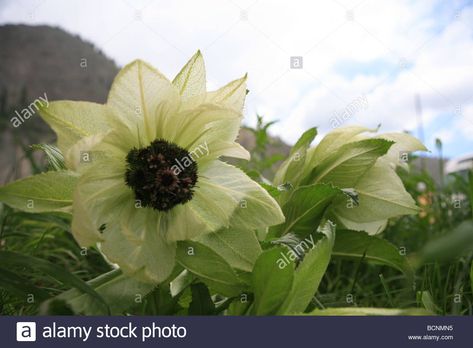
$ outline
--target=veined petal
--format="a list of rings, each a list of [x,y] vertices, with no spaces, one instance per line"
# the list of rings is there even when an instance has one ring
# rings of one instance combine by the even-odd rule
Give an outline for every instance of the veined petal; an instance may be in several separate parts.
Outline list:
[[[215,103],[232,109],[237,112],[241,113],[242,112],[247,91],[246,86],[247,74],[245,76],[239,79],[233,81],[215,91],[207,93],[206,102],[211,103]]]
[[[199,96],[205,97],[206,89],[206,76],[204,60],[200,51],[197,52],[186,64],[177,75],[174,79],[172,83],[176,88],[184,101],[192,97]]]
[[[81,247],[87,247],[92,246],[99,242],[103,240],[103,239],[96,224],[87,210],[82,197],[80,191],[76,190],[74,194],[73,207],[73,215],[71,229],[74,237]]]
[[[108,119],[110,111],[105,105],[95,103],[79,101],[66,101],[61,101],[51,102],[47,105],[42,105],[39,111],[42,117],[51,127],[56,133],[58,138],[57,143],[59,148],[63,154],[67,153],[68,149],[82,138],[107,131],[109,130]]]
[[[402,153],[408,153],[418,151],[429,151],[418,139],[411,135],[406,133],[385,133],[380,135],[376,138],[380,138],[393,141],[395,142],[391,147],[386,155],[383,156],[383,158],[390,162],[393,167],[400,166],[408,170],[408,166],[406,162],[402,160]]]
[[[209,150],[209,156],[203,157],[202,159],[198,159],[199,164],[203,162],[223,156],[228,157],[237,158],[246,160],[250,160],[250,153],[242,146],[239,143],[233,142],[220,141],[213,144]]]
[[[153,124],[147,125],[155,116],[160,116],[160,113],[156,114],[155,111],[160,103],[178,98],[178,92],[168,79],[157,70],[148,64],[140,60],[136,60],[123,68],[116,77],[112,85],[108,98],[107,103],[114,111],[116,115],[129,130],[131,132],[142,137],[147,137],[149,142],[149,138],[153,135],[148,132],[154,131],[153,127],[161,121],[153,121]]]
[[[196,205],[193,198],[193,200],[184,205],[177,206],[167,214],[166,218],[167,218],[169,226],[166,236],[167,240],[169,241],[190,240],[200,235],[208,233],[212,231],[212,228],[219,228],[214,226],[210,226],[200,214],[200,207]]]
[[[198,184],[199,188],[195,191],[195,196],[192,202],[199,209],[198,212],[207,223],[213,223],[211,230],[215,230],[216,226],[225,227],[231,225],[253,229],[265,227],[278,224],[284,222],[284,216],[277,202],[260,186],[239,169],[217,160],[209,163],[202,168]]]
[[[80,140],[72,146],[68,150],[64,157],[65,163],[67,168],[76,171],[82,170],[84,169],[79,167],[85,167],[89,164],[92,159],[91,156],[91,152],[95,146],[101,142],[107,133],[104,132],[85,137]]]
[[[364,137],[360,139],[356,139],[356,136],[362,133],[367,132],[374,132],[378,129],[372,129],[364,127],[356,126],[349,126],[347,127],[337,128],[326,135],[321,141],[318,145],[308,150],[307,155],[307,159],[306,164],[312,168],[316,165],[320,163],[327,157],[342,146],[350,142],[358,141],[364,139]]]
[[[124,204],[116,211],[121,217],[107,225],[104,233],[105,237],[101,245],[101,249],[110,261],[117,263],[124,272],[133,276],[142,281],[150,283],[159,283],[167,279],[174,267],[175,263],[176,244],[166,240],[164,236],[167,230],[166,220],[161,217],[164,216],[146,208],[135,208],[134,205]],[[137,238],[130,238],[130,233],[135,234]]]
[[[185,111],[176,116],[176,126],[175,136],[169,139],[182,147],[191,150],[197,146],[207,144],[210,149],[215,142],[228,141],[233,142],[238,135],[241,122],[241,118],[240,114],[230,109],[216,105],[208,104],[204,104],[193,110]]]

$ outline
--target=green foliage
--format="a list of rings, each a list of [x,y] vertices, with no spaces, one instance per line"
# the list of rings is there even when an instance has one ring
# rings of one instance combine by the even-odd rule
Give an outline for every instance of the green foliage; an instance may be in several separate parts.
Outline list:
[[[188,241],[179,243],[176,256],[178,263],[205,283],[212,289],[225,296],[231,297],[239,294],[245,290],[246,286],[242,280],[226,261],[218,254],[208,247],[200,243]]]
[[[252,282],[255,296],[255,300],[253,310],[253,314],[258,315],[270,315],[276,313],[287,297],[291,290],[294,276],[294,262],[282,263],[280,260],[287,251],[281,247],[276,247],[263,252],[258,259],[254,267],[252,274]]]
[[[265,123],[259,115],[256,128],[249,131],[256,137],[251,161],[242,167],[269,193],[235,185],[227,197],[229,202],[238,201],[245,189],[248,205],[235,211],[227,226],[215,232],[177,243],[177,264],[170,277],[158,284],[142,282],[109,265],[99,250],[80,248],[70,234],[70,211],[73,193],[79,174],[64,170],[64,158],[56,147],[42,144],[32,147],[45,152],[51,170],[10,184],[0,188],[0,200],[7,204],[0,212],[0,310],[1,314],[164,315],[387,315],[473,314],[473,261],[472,219],[473,185],[472,176],[453,175],[437,185],[427,173],[407,172],[405,163],[397,163],[399,151],[425,150],[419,141],[407,134],[395,133],[367,136],[377,130],[355,127],[334,130],[312,147],[318,130],[312,127],[302,135],[286,156],[268,150],[275,144],[268,131],[274,122]],[[42,115],[55,127],[69,126],[60,136],[60,145],[71,163],[75,159],[72,147],[83,137],[95,134],[84,119],[79,119],[81,105],[67,105],[72,113],[64,120],[56,111],[57,104],[52,104]],[[188,87],[188,80],[202,75],[202,67],[198,53],[174,82],[192,97],[203,86]],[[203,198],[206,208],[198,212],[205,220],[210,211],[225,208],[222,198],[210,190]],[[268,228],[259,228],[282,221],[282,217],[265,207],[270,195],[278,202],[286,220]],[[232,180],[225,167],[215,169],[221,181]],[[190,233],[193,227],[178,222],[172,227],[186,229]],[[223,95],[240,100],[242,95],[231,96],[231,88]],[[108,111],[95,104],[87,106],[102,112]],[[30,295],[35,299],[32,303],[26,302]],[[233,82],[240,87],[243,79]],[[275,164],[284,159],[278,169]],[[458,199],[459,207],[452,206]]]
[[[319,230],[324,236],[311,250],[306,253],[303,260],[297,268],[294,275],[294,281],[290,292],[279,311],[280,314],[285,314],[302,313],[309,304],[318,289],[321,280],[325,272],[330,261],[332,249],[334,244],[335,236],[335,229],[330,221],[322,225]]]
[[[368,235],[362,232],[346,230],[338,230],[332,257],[353,260],[361,260],[376,264],[389,266],[402,272],[412,280],[413,275],[413,269],[409,262],[407,257],[402,255],[399,249],[388,241],[378,237]]]
[[[5,203],[14,208],[31,213],[36,212],[69,211],[72,205],[72,195],[78,178],[74,173],[67,171],[51,171],[22,179],[9,184],[0,188],[0,201]]]

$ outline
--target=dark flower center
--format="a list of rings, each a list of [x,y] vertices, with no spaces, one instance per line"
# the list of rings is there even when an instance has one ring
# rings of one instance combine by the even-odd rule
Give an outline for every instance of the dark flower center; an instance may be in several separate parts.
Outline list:
[[[178,204],[183,204],[191,200],[193,196],[193,189],[197,181],[198,175],[198,169],[197,164],[192,158],[188,151],[174,144],[161,139],[156,139],[147,147],[138,149],[134,148],[128,154],[126,158],[127,166],[125,177],[126,184],[133,189],[137,201],[144,207],[149,207],[161,211],[165,211],[169,210]]]

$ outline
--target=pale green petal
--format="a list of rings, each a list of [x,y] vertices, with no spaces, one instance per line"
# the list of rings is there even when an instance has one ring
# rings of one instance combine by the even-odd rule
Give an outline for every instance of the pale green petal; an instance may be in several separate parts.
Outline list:
[[[143,137],[149,141],[153,137],[152,133],[155,132],[156,124],[160,124],[163,121],[153,119],[162,115],[162,113],[156,111],[160,104],[178,99],[178,92],[168,79],[157,70],[148,64],[140,60],[136,60],[123,68],[116,77],[112,85],[108,98],[107,103],[114,111],[116,115],[127,128],[138,137]]]
[[[197,241],[207,246],[224,258],[232,268],[242,270],[246,272],[251,272],[256,261],[262,250],[258,240],[254,231],[245,228],[231,227],[231,228],[218,231],[215,233],[207,234],[200,237]]]
[[[408,169],[408,164],[402,161],[402,153],[408,153],[418,151],[429,151],[418,139],[411,135],[407,133],[386,133],[378,135],[377,138],[380,138],[393,141],[395,142],[388,152],[383,158],[390,162],[394,166],[400,166]]]
[[[197,203],[194,197],[191,201],[184,205],[179,205],[175,207],[169,212],[167,214],[168,226],[168,232],[166,235],[167,240],[171,241],[188,240],[192,239],[200,235],[208,233],[219,228],[221,224],[219,221],[206,221],[205,211],[201,210]]]
[[[367,139],[353,143],[349,143],[342,146],[328,156],[317,166],[311,171],[310,175],[303,180],[308,184],[317,182],[330,183],[340,188],[353,188],[360,179],[375,163],[379,157],[387,153],[390,147],[393,143],[383,139]]]
[[[174,266],[175,244],[167,242],[165,236],[168,230],[168,222],[161,214],[151,209],[141,207],[136,203],[132,192],[125,184],[122,175],[107,171],[113,166],[102,161],[89,169],[82,176],[76,191],[72,229],[73,234],[81,245],[86,246],[99,242],[102,251],[108,260],[119,265],[125,273],[132,275],[141,281],[157,283],[166,279]],[[100,226],[106,227],[102,234],[98,232]],[[94,170],[101,167],[103,171]]]
[[[344,227],[350,230],[357,231],[362,231],[366,232],[370,235],[375,235],[380,233],[386,228],[388,221],[387,219],[378,221],[368,222],[363,223],[361,222],[355,222],[344,218],[340,216],[337,216],[338,221],[343,224]]]
[[[39,110],[41,116],[52,128],[56,132],[58,139],[58,147],[64,155],[70,147],[76,143],[82,138],[103,132],[106,132],[110,128],[107,122],[110,115],[110,111],[105,105],[88,102],[76,101],[57,101],[55,102],[50,102],[48,106],[44,105]]]
[[[409,214],[415,214],[419,211],[413,199],[405,189],[402,182],[390,164],[390,163],[383,159],[378,159],[374,166],[367,171],[355,186],[354,190],[358,193],[359,205],[350,205],[347,208],[347,199],[338,202],[334,208],[333,212],[341,221],[351,226],[345,226],[357,230],[362,230],[367,227],[364,225],[368,223],[373,224],[369,227],[371,234],[378,227],[383,225],[386,220],[393,217]],[[360,226],[354,226],[360,222]]]
[[[211,103],[215,103],[232,109],[237,112],[241,113],[243,109],[245,99],[247,91],[246,85],[247,75],[239,79],[233,81],[215,91],[207,93],[206,102]]]
[[[282,223],[285,219],[278,204],[267,192],[240,170],[228,164],[218,161],[214,161],[199,169],[199,178],[193,199],[186,205],[174,208],[171,213],[168,240],[186,240],[233,225],[238,227],[254,229]]]
[[[242,146],[238,143],[234,142],[229,142],[221,141],[213,144],[209,150],[212,156],[205,157],[201,160],[204,162],[208,159],[218,158],[222,156],[242,159],[246,160],[250,160],[250,153]]]
[[[105,239],[101,244],[101,250],[111,262],[117,263],[124,272],[135,277],[139,280],[152,283],[159,283],[167,279],[172,272],[175,264],[175,259],[176,247],[175,243],[166,241],[165,234],[167,230],[166,222],[162,215],[150,209],[144,208],[135,208],[133,204],[123,204],[115,211],[119,218],[108,223],[104,233]]]
[[[87,210],[83,199],[79,190],[76,190],[74,194],[73,208],[73,216],[71,228],[74,237],[81,247],[89,247],[94,245],[98,242],[102,241],[103,239],[96,224]]]
[[[93,156],[92,151],[96,145],[100,143],[106,135],[108,133],[100,133],[90,136],[84,137],[68,149],[64,157],[65,163],[67,168],[76,171],[83,170],[93,160]]]
[[[192,97],[201,96],[203,98],[206,92],[206,77],[204,60],[200,51],[197,52],[186,64],[176,76],[172,83],[177,89],[179,93],[184,101]]]
[[[327,134],[316,147],[310,149],[307,154],[307,159],[306,164],[312,168],[323,161],[327,157],[337,150],[342,146],[350,142],[357,141],[354,137],[361,133],[368,132],[374,132],[378,129],[372,129],[364,127],[356,126],[350,126],[335,129]]]
[[[176,116],[176,121],[181,119],[181,124],[177,123],[175,137],[166,137],[182,147],[192,151],[196,147],[207,144],[212,152],[212,147],[215,143],[224,142],[233,142],[238,135],[241,122],[241,115],[233,110],[216,105],[208,104],[204,104],[193,110],[185,111]]]

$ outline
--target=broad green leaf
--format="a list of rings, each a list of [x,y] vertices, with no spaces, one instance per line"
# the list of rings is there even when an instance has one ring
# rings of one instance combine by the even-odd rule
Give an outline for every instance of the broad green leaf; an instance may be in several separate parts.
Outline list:
[[[38,258],[10,251],[0,251],[0,264],[6,268],[25,267],[43,273],[59,282],[77,289],[82,292],[87,294],[92,297],[102,306],[102,310],[106,313],[110,311],[108,305],[104,300],[93,288],[76,276],[67,270],[51,262]]]
[[[215,310],[215,306],[213,302],[208,288],[202,283],[191,284],[192,300],[189,307],[188,312],[189,315],[210,315],[214,314]]]
[[[210,288],[223,295],[229,297],[235,296],[242,292],[247,286],[239,279],[237,275],[227,262],[218,254],[208,247],[200,243],[191,241],[179,242],[176,256],[178,263],[201,280],[207,284]]]
[[[172,83],[178,90],[181,96],[185,99],[195,96],[202,95],[206,93],[206,77],[204,60],[200,51],[197,52],[186,64],[177,75],[174,79]]]
[[[248,272],[252,271],[255,262],[261,252],[261,248],[259,243],[253,230],[252,230],[233,227],[205,235],[196,240],[210,248],[218,254],[233,268]]]
[[[66,169],[66,167],[64,161],[64,157],[60,150],[56,147],[52,145],[44,144],[35,144],[30,147],[34,150],[40,150],[44,151],[45,154],[48,161],[49,167],[53,170],[57,171]]]
[[[145,296],[155,288],[155,284],[143,283],[123,274],[121,270],[116,269],[91,280],[87,282],[90,287],[94,289],[109,306],[112,315],[121,315],[128,309],[136,305],[137,301],[141,301]],[[103,307],[97,299],[89,294],[79,291],[76,289],[71,289],[42,304],[43,313],[54,314],[62,314],[60,313],[53,313],[54,309],[54,303],[58,301],[63,301],[75,314],[88,315],[107,315]]]
[[[318,166],[314,168],[309,176],[304,179],[304,183],[308,184],[317,182],[330,183],[340,188],[352,188],[360,179],[375,163],[378,158],[386,153],[393,143],[382,139],[369,139],[347,144],[342,146],[336,151],[324,159]]]
[[[255,264],[252,275],[252,282],[254,291],[255,299],[253,310],[255,315],[271,315],[276,313],[285,300],[291,289],[294,273],[294,263],[291,261],[286,261],[285,256],[287,249],[282,247],[276,247],[263,252],[258,259]]]
[[[302,170],[306,161],[306,154],[309,147],[312,142],[315,138],[317,134],[317,128],[313,127],[308,130],[300,137],[296,143],[291,149],[289,156],[281,165],[275,175],[274,182],[275,185],[279,185],[287,182],[291,182],[295,186],[298,182],[302,173]]]
[[[305,257],[294,273],[294,279],[291,290],[278,312],[280,314],[290,314],[303,312],[306,308],[317,291],[321,280],[326,271],[331,258],[331,254],[335,239],[335,227],[329,220],[318,230],[325,235],[323,239],[319,240],[311,250],[305,254]]]
[[[333,213],[337,218],[346,228],[354,230],[364,230],[370,234],[375,234],[381,232],[384,227],[388,218],[409,214],[415,214],[419,211],[413,199],[405,189],[402,182],[394,170],[388,162],[380,158],[371,169],[367,171],[356,184],[354,188],[358,195],[359,201],[359,205],[347,205],[347,200],[339,199],[334,205]]]
[[[414,259],[415,265],[419,266],[425,263],[434,262],[443,262],[460,257],[466,253],[473,250],[473,221],[467,220],[462,222],[448,234],[437,239],[435,239],[427,243]]]
[[[359,307],[350,307],[346,308],[336,308],[318,309],[311,312],[307,315],[318,316],[426,316],[433,315],[433,313],[424,309],[418,308],[408,308],[404,309],[398,308],[381,308]]]
[[[335,257],[351,259],[357,260],[362,259],[376,264],[385,265],[396,269],[402,272],[411,279],[413,276],[413,270],[406,256],[401,255],[397,247],[386,240],[376,237],[367,235],[366,233],[347,230],[338,230],[332,255]]]
[[[110,111],[105,105],[88,102],[78,101],[58,101],[54,102],[50,102],[48,106],[44,105],[39,110],[41,116],[51,127],[56,133],[58,138],[57,143],[59,148],[64,155],[70,147],[82,138],[93,135],[98,133],[107,131],[109,127],[107,121]]]
[[[247,90],[246,91],[246,86],[247,74],[241,78],[233,81],[224,86],[217,90],[207,93],[206,102],[219,104],[229,108],[237,112],[241,113],[243,109],[245,99]]]
[[[14,208],[27,212],[71,211],[73,191],[77,182],[78,178],[74,173],[67,171],[50,171],[18,180],[0,188],[0,201]]]
[[[298,237],[303,238],[312,232],[315,232],[327,208],[338,194],[342,192],[338,189],[328,184],[314,184],[309,186],[302,186],[295,190],[283,207],[283,212],[286,217],[285,223],[270,228],[269,237],[278,237],[290,232],[296,234]]]
[[[18,275],[17,273],[12,272],[8,269],[0,268],[0,287],[8,292],[8,294],[14,296],[24,302],[26,302],[29,297],[33,295],[35,301],[42,301],[48,298],[49,296],[48,292],[42,288],[38,287],[32,282],[30,280]]]

